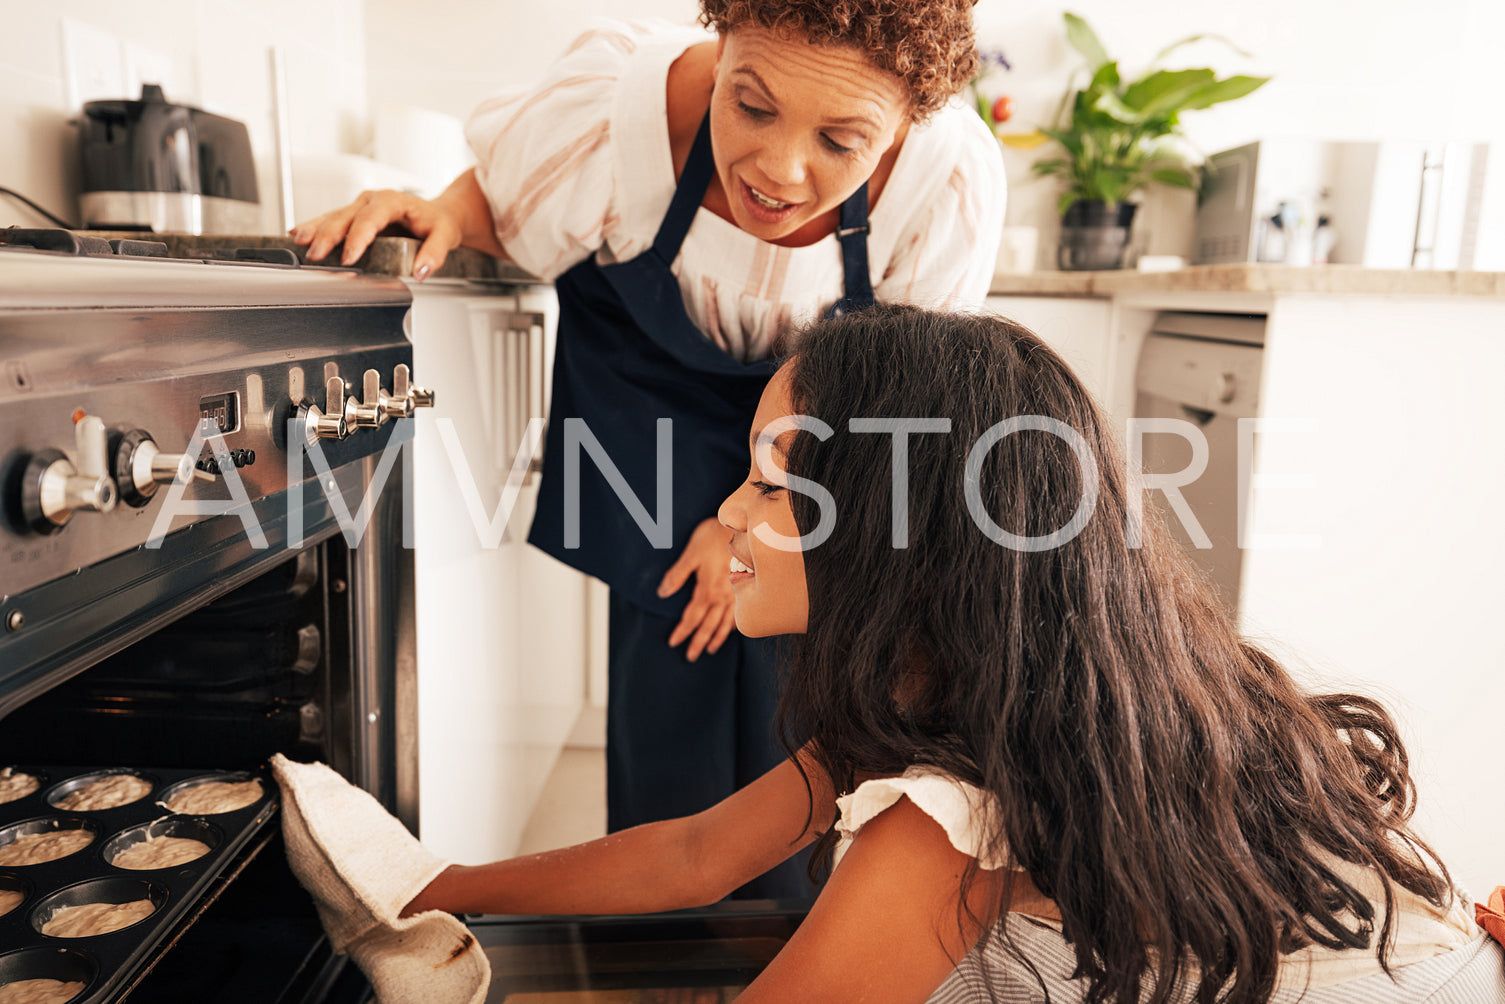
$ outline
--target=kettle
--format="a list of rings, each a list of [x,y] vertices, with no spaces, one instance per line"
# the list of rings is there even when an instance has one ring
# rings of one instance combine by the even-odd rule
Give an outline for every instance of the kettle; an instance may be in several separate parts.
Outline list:
[[[194,234],[254,234],[261,230],[261,211],[253,156],[246,126],[239,121],[167,101],[160,86],[145,83],[139,100],[101,100],[86,102],[78,125],[82,174],[81,209],[85,229],[138,230]]]

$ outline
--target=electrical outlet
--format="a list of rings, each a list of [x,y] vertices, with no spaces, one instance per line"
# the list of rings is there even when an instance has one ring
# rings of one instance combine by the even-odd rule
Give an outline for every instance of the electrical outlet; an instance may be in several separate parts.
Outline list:
[[[65,18],[61,22],[67,108],[76,110],[90,100],[127,98],[136,96],[126,92],[122,69],[122,48],[118,37],[91,25]]]
[[[122,69],[124,89],[124,96],[131,98],[139,97],[143,84],[157,84],[162,88],[168,101],[181,101],[188,96],[178,93],[174,77],[172,60],[168,55],[157,49],[126,41],[122,46]]]

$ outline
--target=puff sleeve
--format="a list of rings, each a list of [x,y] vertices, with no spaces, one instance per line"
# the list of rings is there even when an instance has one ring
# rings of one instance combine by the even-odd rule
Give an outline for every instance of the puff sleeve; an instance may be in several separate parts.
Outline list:
[[[643,26],[602,19],[580,36],[537,86],[488,99],[474,111],[466,126],[466,136],[477,158],[476,177],[490,205],[496,238],[516,263],[549,281],[610,242],[617,219],[613,209],[617,189],[611,149],[612,113],[618,86],[631,58],[649,33]]]
[[[980,306],[988,293],[1002,232],[1006,205],[1006,177],[1000,147],[978,116],[969,110],[961,116],[951,107],[942,112],[946,134],[940,140],[932,162],[947,167],[932,179],[924,203],[905,221],[883,273],[874,288],[879,301],[908,303],[935,309],[962,309]]]
[[[963,853],[978,859],[980,867],[991,870],[1005,865],[1003,856],[989,854],[984,846],[994,805],[993,796],[949,775],[912,767],[901,776],[866,780],[853,792],[836,799],[840,815],[835,825],[839,835],[833,865],[837,865],[861,827],[905,796],[941,826],[953,846]]]

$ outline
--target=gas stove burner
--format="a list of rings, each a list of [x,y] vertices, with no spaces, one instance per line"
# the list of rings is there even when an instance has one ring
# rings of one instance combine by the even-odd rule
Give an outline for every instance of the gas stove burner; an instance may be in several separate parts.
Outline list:
[[[132,257],[168,257],[167,245],[161,242],[131,239],[106,239],[61,229],[36,229],[12,227],[0,231],[0,245],[56,252],[77,256],[105,256],[116,255]]]
[[[62,229],[9,227],[0,231],[0,250],[44,251],[73,257],[104,258],[110,257],[167,259],[175,257],[166,242],[128,238],[106,238]],[[270,266],[350,271],[342,267],[305,265],[293,250],[282,247],[204,248],[190,247],[175,256],[180,260],[195,260],[209,264]]]

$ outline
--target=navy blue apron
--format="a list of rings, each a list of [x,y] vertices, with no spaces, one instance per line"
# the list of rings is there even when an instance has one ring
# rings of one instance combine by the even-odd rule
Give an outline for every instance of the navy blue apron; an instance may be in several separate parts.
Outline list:
[[[748,465],[747,438],[762,390],[777,367],[772,359],[743,364],[714,344],[688,317],[672,265],[715,171],[708,115],[699,129],[667,213],[651,248],[629,261],[601,266],[590,256],[558,278],[559,319],[550,416],[537,509],[528,540],[568,565],[598,578],[648,612],[678,618],[687,600],[682,596],[659,598],[657,587],[699,523],[715,515],[721,503],[743,481]],[[581,418],[651,518],[663,518],[657,507],[657,419],[672,418],[672,530],[668,547],[655,548],[585,448],[580,451],[578,546],[566,546],[564,438],[567,418]],[[867,260],[867,184],[842,204],[838,234],[844,266],[844,294],[831,313],[857,309],[874,303]]]

